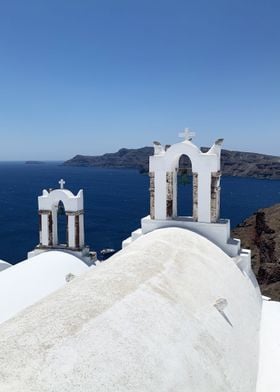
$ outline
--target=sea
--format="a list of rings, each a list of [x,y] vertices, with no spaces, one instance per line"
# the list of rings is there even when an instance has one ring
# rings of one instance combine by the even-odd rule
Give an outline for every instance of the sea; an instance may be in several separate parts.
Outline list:
[[[14,264],[26,258],[28,251],[32,250],[39,242],[38,207],[37,197],[42,194],[42,189],[59,188],[58,182],[62,177],[66,182],[65,187],[76,194],[80,189],[84,190],[86,244],[93,250],[99,251],[106,248],[120,249],[122,241],[129,236],[131,232],[140,226],[140,219],[149,214],[149,177],[131,169],[107,169],[103,168],[63,166],[61,162],[54,162],[38,164],[27,164],[23,162],[0,162],[0,259],[7,261]],[[260,208],[267,207],[280,202],[280,180],[271,180],[231,177],[222,177],[221,186],[221,217],[230,219],[233,228]],[[178,185],[178,194],[179,214],[186,215],[191,214],[192,194],[191,183]]]

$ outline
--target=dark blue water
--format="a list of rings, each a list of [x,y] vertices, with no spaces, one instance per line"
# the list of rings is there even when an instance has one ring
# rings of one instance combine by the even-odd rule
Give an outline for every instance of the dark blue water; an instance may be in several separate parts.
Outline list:
[[[120,249],[122,240],[128,237],[133,230],[139,227],[141,217],[147,215],[149,210],[149,176],[141,175],[135,170],[122,170],[93,168],[65,167],[55,163],[51,163],[39,165],[27,165],[23,163],[0,163],[0,258],[14,263],[25,258],[28,251],[32,250],[38,242],[38,227],[37,198],[44,188],[58,188],[58,180],[63,177],[66,181],[66,187],[76,193],[79,189],[84,188],[86,241],[92,249],[97,250],[107,247]],[[221,217],[230,218],[233,226],[237,224],[260,208],[272,205],[280,201],[280,181],[275,181],[224,177],[222,181],[222,200]],[[179,186],[179,201],[181,205],[186,200],[187,210],[190,214],[191,186]]]

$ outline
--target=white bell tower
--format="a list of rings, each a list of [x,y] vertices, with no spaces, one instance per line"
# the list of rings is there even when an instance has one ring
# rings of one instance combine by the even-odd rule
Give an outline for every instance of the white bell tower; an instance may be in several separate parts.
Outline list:
[[[33,252],[28,253],[28,258],[44,251],[59,250],[74,254],[79,257],[87,260],[88,262],[90,258],[92,261],[96,260],[96,252],[90,252],[88,247],[85,246],[84,223],[84,211],[83,190],[80,190],[76,196],[69,190],[64,188],[65,182],[62,178],[59,182],[60,187],[58,189],[50,190],[43,190],[42,195],[38,197],[39,217],[39,243]],[[63,205],[65,212],[67,224],[66,225],[66,243],[63,244],[59,243],[58,232],[58,214],[60,205]]]
[[[197,146],[192,143],[192,138],[196,135],[187,128],[180,136],[184,139],[181,143],[174,144],[166,150],[163,148],[159,148],[159,143],[154,144],[154,155],[150,157],[149,169],[150,175],[150,218],[156,220],[185,219],[186,217],[177,217],[177,174],[179,166],[179,159],[184,155],[190,159],[192,165],[193,179],[193,216],[188,218],[196,222],[213,223],[218,221],[220,216],[220,179],[221,175],[220,168],[220,160],[222,139],[218,139],[208,152],[203,153]]]
[[[141,219],[141,227],[133,232],[130,237],[123,242],[123,247],[128,246],[131,242],[144,235],[154,230],[167,227],[178,227],[193,231],[207,238],[218,246],[231,257],[235,257],[238,263],[245,263],[248,267],[248,272],[251,267],[251,260],[250,251],[241,248],[240,240],[236,239],[230,237],[230,221],[226,219],[220,219],[220,198],[221,158],[221,148],[223,139],[218,139],[207,152],[204,152],[192,142],[192,138],[196,135],[188,129],[179,135],[184,140],[171,146],[164,147],[158,142],[154,142],[154,155],[150,156],[149,161],[150,189],[150,215]],[[179,216],[177,212],[177,177],[180,159],[183,155],[188,157],[191,163],[192,169],[193,184],[192,189],[193,195],[192,216]]]

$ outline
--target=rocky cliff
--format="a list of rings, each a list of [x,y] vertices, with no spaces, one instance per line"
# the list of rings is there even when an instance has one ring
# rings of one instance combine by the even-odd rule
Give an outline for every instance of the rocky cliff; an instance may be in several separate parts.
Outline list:
[[[223,175],[231,176],[250,177],[276,179],[280,179],[280,157],[254,153],[225,150],[222,150],[222,169]],[[91,156],[77,155],[73,158],[65,162],[64,165],[71,166],[93,166],[109,168],[135,168],[143,172],[148,172],[148,166],[149,156],[153,154],[153,147],[144,147],[137,149],[129,149],[123,148],[115,153],[109,153],[99,156]],[[187,163],[182,162],[182,166],[186,167]],[[202,148],[202,151],[207,151],[207,148]]]
[[[148,171],[148,166],[149,156],[153,154],[154,149],[151,147],[144,147],[137,149],[129,149],[123,148],[118,151],[114,153],[107,153],[103,155],[99,156],[91,156],[77,155],[73,158],[63,163],[68,166],[91,166],[109,168],[134,168],[139,170],[142,172]]]
[[[247,219],[232,231],[233,236],[241,239],[242,245],[245,248],[250,248],[252,252],[252,266],[261,288],[262,293],[270,297],[275,300],[280,301],[280,204],[257,211],[255,214]]]

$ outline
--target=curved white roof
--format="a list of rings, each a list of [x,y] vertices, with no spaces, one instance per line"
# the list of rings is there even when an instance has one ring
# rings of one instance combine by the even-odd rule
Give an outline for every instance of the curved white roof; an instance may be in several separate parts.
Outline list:
[[[38,301],[59,288],[66,284],[66,277],[68,274],[79,275],[89,268],[86,264],[75,256],[59,251],[49,251],[33,257],[8,268],[0,273],[0,323],[12,317],[22,310]]]
[[[11,264],[2,260],[0,260],[0,272],[12,266],[11,265]]]
[[[211,242],[195,233],[180,228],[169,228],[155,231],[140,238],[97,268],[72,281],[66,286],[0,326],[0,378],[1,392],[19,391],[24,392],[52,391],[61,392],[153,392],[157,391],[196,392],[255,392],[257,374],[259,325],[261,312],[259,295],[248,277],[239,270],[231,258]]]
[[[257,392],[278,392],[280,389],[280,376],[279,372],[280,356],[280,338],[279,334],[280,326],[280,303],[272,301],[264,301],[263,306],[260,341],[260,357],[258,379],[257,388]]]

